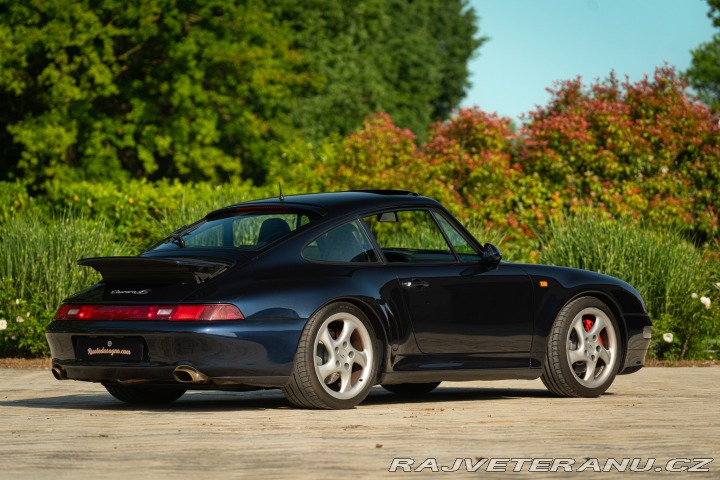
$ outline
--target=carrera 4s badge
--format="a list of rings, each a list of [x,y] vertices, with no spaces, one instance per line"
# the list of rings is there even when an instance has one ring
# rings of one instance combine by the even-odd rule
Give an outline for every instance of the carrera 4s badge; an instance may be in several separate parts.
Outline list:
[[[111,295],[126,294],[140,295],[144,295],[148,294],[151,290],[152,289],[146,289],[142,290],[114,290],[110,291]]]

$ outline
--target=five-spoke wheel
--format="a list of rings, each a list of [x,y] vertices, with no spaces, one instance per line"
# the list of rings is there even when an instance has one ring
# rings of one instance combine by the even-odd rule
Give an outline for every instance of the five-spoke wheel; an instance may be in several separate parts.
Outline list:
[[[380,351],[373,327],[363,312],[352,304],[344,303],[336,303],[320,309],[308,322],[301,336],[290,383],[282,389],[288,398],[294,405],[315,408],[350,408],[358,404],[365,398],[376,381]]]
[[[543,373],[541,377],[546,387],[554,393],[563,396],[593,397],[604,393],[609,387],[616,375],[620,365],[620,341],[617,324],[612,312],[605,303],[594,297],[582,297],[569,303],[561,310],[552,328]]]

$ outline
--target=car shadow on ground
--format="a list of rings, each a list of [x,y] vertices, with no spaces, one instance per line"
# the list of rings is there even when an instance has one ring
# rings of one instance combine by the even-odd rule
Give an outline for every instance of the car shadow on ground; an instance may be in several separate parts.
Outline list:
[[[549,398],[555,396],[548,391],[541,389],[534,389],[482,388],[456,387],[445,387],[441,386],[431,392],[419,395],[394,394],[386,391],[380,387],[375,387],[362,405],[374,405],[420,403],[447,403],[463,401],[498,400],[504,400],[522,398]]]
[[[201,411],[216,412],[229,411],[280,410],[295,409],[285,398],[280,390],[263,390],[248,392],[197,391],[191,391],[174,403],[161,405],[135,405],[122,403],[105,392],[75,394],[36,398],[9,400],[0,400],[0,407],[11,407],[68,410],[133,411]],[[541,389],[529,389],[441,387],[429,393],[418,395],[400,395],[388,392],[378,386],[373,389],[368,397],[358,408],[369,406],[418,404],[450,404],[454,402],[493,400],[498,401],[522,398],[551,398],[554,394]]]

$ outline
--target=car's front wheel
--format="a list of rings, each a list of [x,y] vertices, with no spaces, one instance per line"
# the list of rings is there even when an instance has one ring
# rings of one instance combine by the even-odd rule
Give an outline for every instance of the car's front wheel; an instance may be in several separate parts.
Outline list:
[[[173,402],[183,396],[187,390],[185,388],[173,387],[134,386],[126,386],[108,383],[103,385],[112,396],[121,401],[126,403],[151,405],[156,404],[165,404]]]
[[[325,409],[342,409],[351,408],[363,401],[375,383],[381,354],[378,340],[372,325],[366,316],[360,309],[349,303],[335,303],[322,308],[310,318],[302,333],[296,354],[294,367],[289,384],[282,389],[288,400],[296,406]]]
[[[613,381],[620,366],[621,352],[621,338],[615,316],[605,303],[595,297],[581,297],[567,304],[559,313],[551,331],[545,363],[541,378],[546,387],[555,394],[568,397],[596,397],[605,392]]]

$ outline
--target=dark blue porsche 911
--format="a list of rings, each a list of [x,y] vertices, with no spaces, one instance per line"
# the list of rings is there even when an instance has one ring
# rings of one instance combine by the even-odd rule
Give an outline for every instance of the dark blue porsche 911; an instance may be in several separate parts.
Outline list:
[[[423,394],[445,381],[541,378],[548,389],[560,396],[595,397],[607,390],[617,374],[628,374],[642,369],[651,334],[651,323],[640,295],[628,283],[604,275],[570,268],[502,262],[499,250],[491,244],[482,245],[436,201],[407,191],[358,191],[292,196],[253,201],[220,209],[177,231],[137,257],[84,258],[77,263],[99,270],[103,281],[64,300],[47,331],[55,378],[99,382],[118,400],[133,403],[163,403],[175,401],[189,389],[243,390],[280,387],[292,404],[302,407],[334,409],[349,408],[361,402],[375,384],[399,394]]]

